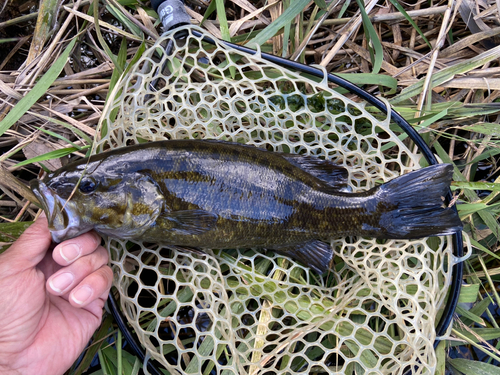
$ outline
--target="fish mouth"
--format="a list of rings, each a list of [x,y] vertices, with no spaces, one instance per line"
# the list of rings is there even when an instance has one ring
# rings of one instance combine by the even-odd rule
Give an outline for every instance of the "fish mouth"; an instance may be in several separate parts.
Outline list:
[[[33,192],[40,202],[48,220],[48,225],[53,241],[59,243],[68,239],[73,238],[93,228],[84,224],[78,214],[74,202],[68,201],[60,197],[42,181],[38,180],[32,180],[30,185]]]

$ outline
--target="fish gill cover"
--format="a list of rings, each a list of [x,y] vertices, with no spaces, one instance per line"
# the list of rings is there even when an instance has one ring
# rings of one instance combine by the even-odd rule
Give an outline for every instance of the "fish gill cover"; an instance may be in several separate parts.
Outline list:
[[[437,365],[433,345],[438,312],[444,302],[454,262],[450,237],[438,237],[416,240],[382,240],[350,237],[330,240],[335,255],[332,270],[321,276],[289,258],[271,252],[263,253],[249,249],[222,251],[214,249],[204,254],[195,254],[153,244],[121,240],[107,240],[123,310],[149,354],[172,373],[189,374],[328,374],[350,372],[370,374],[433,374]],[[310,155],[330,160],[349,169],[349,185],[353,192],[363,191],[420,168],[421,157],[411,152],[390,127],[389,118],[366,110],[362,103],[357,103],[329,87],[326,81],[318,82],[263,60],[259,55],[249,56],[219,44],[213,45],[202,41],[203,30],[187,26],[185,38],[176,40],[172,32],[161,37],[114,89],[101,121],[105,134],[96,146],[101,150],[145,142],[169,139],[215,139],[249,144],[273,151]],[[167,45],[173,48],[171,54],[164,53]]]

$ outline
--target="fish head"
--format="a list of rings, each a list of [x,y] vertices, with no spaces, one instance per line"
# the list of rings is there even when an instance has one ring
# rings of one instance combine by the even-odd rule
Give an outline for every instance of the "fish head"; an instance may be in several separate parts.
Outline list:
[[[49,175],[42,180],[35,180],[31,182],[31,188],[39,200],[46,214],[53,241],[60,242],[75,237],[92,229],[96,231],[116,238],[131,239],[137,238],[156,222],[157,217],[161,214],[165,200],[156,182],[147,174],[138,172],[114,171],[87,163],[61,169]]]

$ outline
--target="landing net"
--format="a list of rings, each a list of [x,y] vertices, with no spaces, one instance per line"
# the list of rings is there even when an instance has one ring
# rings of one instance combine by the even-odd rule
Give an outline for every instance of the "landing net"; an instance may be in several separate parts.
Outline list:
[[[451,237],[440,237],[418,240],[380,240],[350,237],[330,240],[335,254],[333,269],[322,277],[288,257],[256,249],[210,250],[204,255],[180,252],[156,244],[113,240],[107,241],[123,311],[150,355],[174,374],[404,374],[434,374],[437,361],[433,349],[436,321],[450,282],[453,263]],[[249,144],[269,150],[309,155],[329,159],[349,169],[349,184],[354,192],[365,190],[421,167],[421,156],[413,153],[405,146],[403,134],[391,126],[387,116],[334,90],[326,81],[317,81],[265,61],[260,55],[250,56],[220,44],[210,45],[192,32],[205,33],[197,27],[187,27],[184,40],[176,40],[173,33],[164,35],[147,51],[113,91],[101,123],[108,133],[97,143],[100,149],[115,148],[148,141],[168,139],[216,139]]]

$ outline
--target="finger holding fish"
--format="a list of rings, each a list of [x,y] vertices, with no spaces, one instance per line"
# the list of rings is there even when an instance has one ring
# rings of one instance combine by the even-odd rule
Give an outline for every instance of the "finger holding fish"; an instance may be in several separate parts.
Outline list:
[[[99,317],[112,284],[112,270],[107,266],[103,266],[89,275],[76,287],[70,292],[69,299],[70,303],[74,306],[83,308],[84,307]]]
[[[55,262],[62,266],[67,266],[80,258],[88,255],[92,253],[97,249],[101,242],[101,238],[95,231],[90,231],[83,234],[74,239],[67,240],[59,244],[55,247],[52,255]]]
[[[98,246],[88,254],[80,257],[67,266],[60,269],[47,280],[47,290],[53,295],[66,297],[73,306],[82,307],[101,297],[105,292],[109,291],[112,280],[112,270],[107,266],[108,258],[108,254],[105,248]],[[91,245],[93,240],[88,238],[93,234],[89,234],[86,239],[84,235],[77,238],[83,237],[81,246],[86,244],[87,240]],[[87,246],[82,246],[82,252],[88,251],[89,247],[87,242]],[[69,240],[65,242],[75,241]]]

